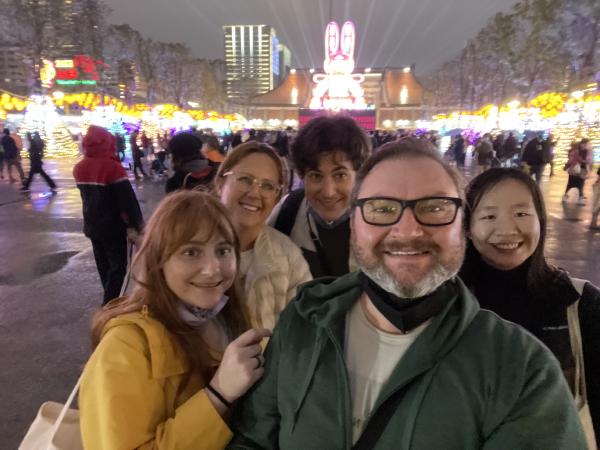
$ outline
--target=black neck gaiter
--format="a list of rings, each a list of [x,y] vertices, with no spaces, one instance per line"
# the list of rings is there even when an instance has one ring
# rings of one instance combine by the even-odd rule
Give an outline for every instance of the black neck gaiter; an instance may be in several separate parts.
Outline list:
[[[403,333],[408,333],[426,321],[440,313],[448,303],[457,295],[458,291],[456,284],[453,280],[448,280],[432,293],[422,297],[408,299],[395,296],[383,289],[366,275],[361,271],[359,276],[362,288],[367,294],[372,302],[381,314]]]

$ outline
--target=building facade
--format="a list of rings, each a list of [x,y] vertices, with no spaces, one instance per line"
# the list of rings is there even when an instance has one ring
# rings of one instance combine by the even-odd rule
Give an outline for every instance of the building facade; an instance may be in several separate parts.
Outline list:
[[[8,91],[18,95],[27,95],[30,87],[31,77],[32,73],[30,65],[31,57],[28,53],[28,50],[20,46],[8,45],[0,46],[0,87]]]
[[[417,121],[431,118],[431,111],[424,103],[425,90],[414,75],[413,67],[397,68],[372,68],[356,69],[352,75],[362,77],[361,87],[364,92],[365,109],[361,111],[352,111],[351,115],[367,129],[390,129],[415,127]],[[323,110],[311,110],[311,103],[316,87],[315,79],[323,75],[323,70],[307,69],[292,69],[289,75],[281,85],[268,93],[254,97],[250,102],[248,118],[257,122],[257,126],[272,124],[284,124],[291,123],[302,125],[306,120],[315,115],[327,113]]]
[[[275,29],[268,25],[227,25],[223,27],[225,43],[226,84],[226,95],[231,102],[243,105],[247,104],[250,98],[270,91],[278,85],[282,78],[282,64],[290,60],[289,51],[281,44],[277,38]]]

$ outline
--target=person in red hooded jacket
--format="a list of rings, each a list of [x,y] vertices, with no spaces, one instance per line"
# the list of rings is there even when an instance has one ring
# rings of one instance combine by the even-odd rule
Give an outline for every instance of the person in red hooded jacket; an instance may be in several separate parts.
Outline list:
[[[90,126],[83,140],[84,158],[73,168],[73,174],[81,195],[84,221],[84,233],[91,241],[98,270],[104,290],[103,304],[118,296],[127,270],[127,240],[134,242],[143,229],[143,219],[140,207],[130,182],[115,152],[115,140],[111,133],[102,127]]]

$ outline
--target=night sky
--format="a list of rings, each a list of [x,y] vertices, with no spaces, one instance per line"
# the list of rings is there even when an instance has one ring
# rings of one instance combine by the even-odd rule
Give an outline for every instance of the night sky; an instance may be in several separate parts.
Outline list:
[[[222,26],[226,24],[265,24],[275,26],[279,40],[291,49],[294,66],[299,68],[322,67],[324,28],[329,19],[329,0],[104,0],[114,10],[110,21],[115,24],[128,23],[146,37],[169,42],[184,42],[201,58],[224,58]],[[415,63],[417,73],[424,73],[453,56],[463,47],[467,39],[474,36],[495,12],[508,10],[515,0],[333,0],[333,19],[341,24],[346,20],[354,20],[357,30],[356,51],[357,67],[406,66]]]

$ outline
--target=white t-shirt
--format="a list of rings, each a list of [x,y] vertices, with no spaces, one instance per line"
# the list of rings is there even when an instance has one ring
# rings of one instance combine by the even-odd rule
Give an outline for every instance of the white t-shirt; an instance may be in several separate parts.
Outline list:
[[[406,334],[393,334],[381,331],[372,325],[368,320],[361,305],[361,301],[357,301],[348,312],[346,318],[345,355],[350,384],[352,401],[352,410],[353,444],[357,441],[382,389],[404,354],[429,323],[428,321]]]

